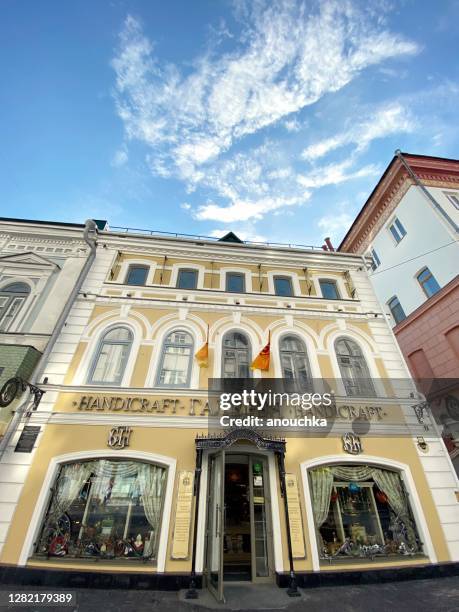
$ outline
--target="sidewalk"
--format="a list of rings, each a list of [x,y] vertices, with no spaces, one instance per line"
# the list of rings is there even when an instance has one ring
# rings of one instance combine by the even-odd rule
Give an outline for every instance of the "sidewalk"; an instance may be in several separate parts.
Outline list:
[[[289,598],[284,590],[270,585],[251,586],[231,585],[226,588],[226,604],[217,604],[208,591],[199,591],[199,599],[188,601],[184,599],[184,591],[179,592],[87,589],[77,589],[77,607],[35,607],[11,606],[3,609],[39,612],[56,612],[60,610],[64,612],[132,612],[207,612],[211,609],[217,610],[250,612],[259,611],[286,610],[290,612],[395,612],[401,611],[412,612],[459,612],[459,577],[416,580],[390,583],[313,588],[301,591],[301,598]],[[3,591],[25,591],[24,587],[13,585],[0,585]],[[34,587],[26,590],[40,590]]]

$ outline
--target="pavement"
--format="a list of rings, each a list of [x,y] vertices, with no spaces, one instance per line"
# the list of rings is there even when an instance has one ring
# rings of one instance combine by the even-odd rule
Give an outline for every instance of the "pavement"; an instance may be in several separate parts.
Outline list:
[[[76,594],[77,604],[69,607],[59,606],[36,606],[12,605],[4,607],[0,604],[0,610],[13,610],[35,612],[205,612],[210,610],[254,612],[272,611],[309,612],[459,612],[459,577],[440,578],[403,581],[399,582],[300,589],[301,596],[297,598],[289,598],[284,589],[280,589],[273,585],[248,585],[236,584],[225,587],[226,604],[218,604],[207,591],[198,591],[200,597],[196,600],[185,600],[185,591],[175,592],[139,590],[106,589],[72,589]],[[15,585],[0,585],[0,591],[28,592],[40,590],[36,588],[26,588]],[[54,589],[53,592],[66,592],[62,589]],[[41,588],[41,592],[50,590]]]

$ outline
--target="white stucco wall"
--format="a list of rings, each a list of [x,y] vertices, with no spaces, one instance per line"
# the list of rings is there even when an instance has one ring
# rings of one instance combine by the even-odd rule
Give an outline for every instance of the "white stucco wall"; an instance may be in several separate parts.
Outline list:
[[[428,267],[442,288],[459,273],[459,249],[458,236],[451,227],[417,187],[411,186],[388,221],[380,230],[371,244],[382,264],[370,275],[380,304],[384,305],[396,294],[407,316],[427,299],[416,278],[417,273],[424,267]],[[431,188],[431,192],[450,217],[459,225],[459,213],[440,188]],[[403,239],[397,244],[388,228],[396,215],[407,232]],[[385,311],[390,312],[386,305]]]

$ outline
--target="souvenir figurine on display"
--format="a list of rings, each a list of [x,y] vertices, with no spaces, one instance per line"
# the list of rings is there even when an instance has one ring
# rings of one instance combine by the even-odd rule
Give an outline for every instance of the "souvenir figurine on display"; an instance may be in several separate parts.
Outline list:
[[[133,547],[137,554],[142,554],[144,548],[144,544],[140,532],[133,543]]]

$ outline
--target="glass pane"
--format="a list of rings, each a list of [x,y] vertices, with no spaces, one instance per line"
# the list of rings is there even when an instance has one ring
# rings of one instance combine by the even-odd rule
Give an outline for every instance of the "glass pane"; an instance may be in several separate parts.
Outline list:
[[[281,353],[281,362],[283,374],[284,378],[289,379],[294,379],[294,371],[293,360],[291,355],[287,353]]]
[[[177,287],[183,289],[195,289],[197,286],[197,276],[198,274],[196,270],[181,270],[179,271]]]
[[[418,275],[418,279],[426,294],[429,297],[439,291],[440,287],[437,281],[428,268],[427,268]]]
[[[322,295],[324,298],[329,299],[338,299],[338,293],[336,285],[337,284],[332,281],[319,281],[321,289]]]
[[[399,232],[401,237],[403,237],[406,235],[406,231],[402,224],[398,218],[395,219],[395,224]]]
[[[395,298],[389,302],[389,306],[394,319],[397,324],[399,322],[406,318],[406,316],[400,303],[397,298]]]
[[[117,342],[130,342],[131,338],[131,332],[127,328],[120,327],[110,330],[104,337],[104,341]]]
[[[166,347],[160,377],[160,384],[169,385],[183,385],[187,384],[188,374],[188,369],[190,357],[190,347],[171,346]]]
[[[159,466],[133,461],[111,461],[103,459],[63,465],[54,488],[54,492],[37,547],[36,553],[56,557],[102,558],[107,559],[122,558],[126,560],[155,558],[160,528],[166,470]]]
[[[275,291],[276,295],[283,296],[292,296],[293,292],[291,280],[290,278],[282,277],[275,277],[274,281],[275,287]]]
[[[24,283],[12,283],[1,290],[2,292],[13,293],[22,293],[29,294],[30,290],[29,286]]]
[[[147,277],[148,268],[141,266],[130,266],[126,280],[126,284],[133,285],[145,285]]]
[[[392,223],[389,228],[391,232],[397,243],[400,242],[401,238],[395,226]]]
[[[9,301],[3,309],[2,317],[0,323],[0,331],[7,331],[14,320],[15,317],[19,311],[25,301],[26,297],[12,297],[14,298],[9,300]]]
[[[109,344],[103,343],[96,363],[92,377],[92,382],[101,383],[113,383],[117,384],[121,381],[124,369],[125,362],[129,351],[129,345],[119,344]]]
[[[241,293],[245,292],[245,279],[242,274],[238,274],[228,273],[226,276],[226,290],[230,292],[236,292]]]

